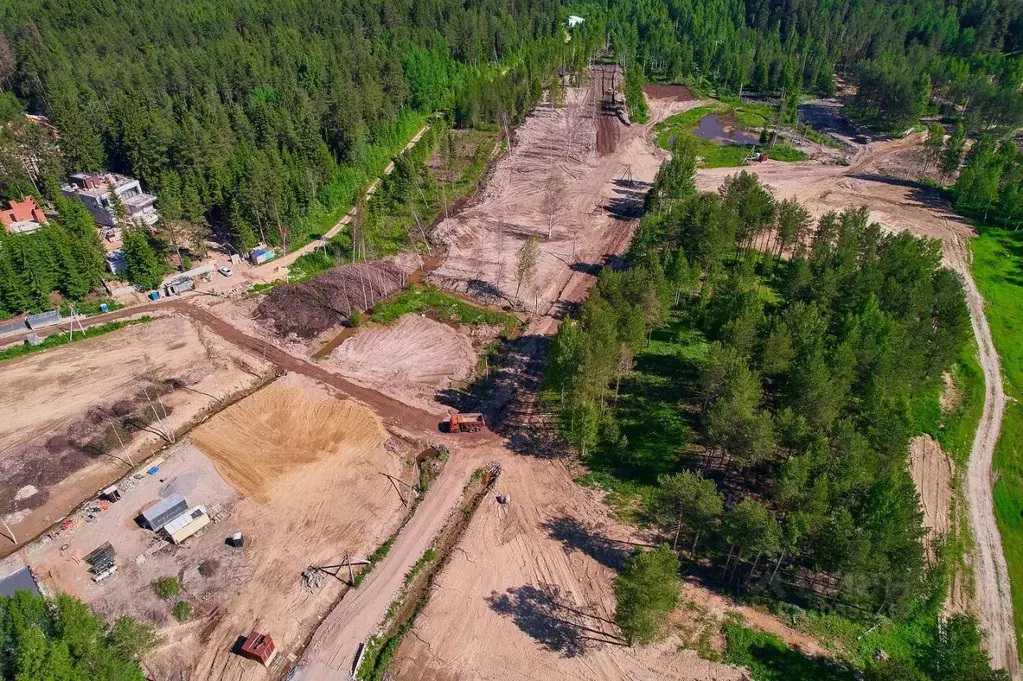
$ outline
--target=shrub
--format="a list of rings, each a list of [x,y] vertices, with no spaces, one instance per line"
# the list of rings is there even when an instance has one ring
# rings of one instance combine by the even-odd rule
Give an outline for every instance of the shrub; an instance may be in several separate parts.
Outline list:
[[[172,615],[180,622],[185,622],[189,620],[192,612],[192,605],[186,601],[179,601],[173,606]]]
[[[176,577],[165,577],[153,581],[151,585],[154,592],[158,597],[164,600],[168,600],[177,596],[180,591],[180,585]]]

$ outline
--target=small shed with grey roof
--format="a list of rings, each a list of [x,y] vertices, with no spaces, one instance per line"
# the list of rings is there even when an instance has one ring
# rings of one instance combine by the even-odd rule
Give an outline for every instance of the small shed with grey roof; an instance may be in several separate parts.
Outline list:
[[[179,493],[174,493],[140,513],[141,523],[144,527],[153,531],[158,531],[165,525],[188,510],[188,505],[184,496]]]
[[[59,310],[52,310],[50,311],[36,314],[28,315],[25,320],[29,328],[33,330],[59,324],[61,318]]]

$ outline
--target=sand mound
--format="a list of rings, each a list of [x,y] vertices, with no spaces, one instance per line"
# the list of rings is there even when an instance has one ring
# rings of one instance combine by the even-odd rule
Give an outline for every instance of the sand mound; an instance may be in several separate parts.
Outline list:
[[[372,412],[352,401],[334,398],[317,390],[288,385],[287,381],[272,384],[237,403],[193,431],[191,438],[215,463],[219,472],[239,493],[265,502],[275,481],[303,466],[340,453],[346,447],[382,444],[387,438],[386,433]]]
[[[405,315],[395,324],[364,329],[341,344],[331,355],[331,360],[337,363],[345,375],[377,384],[391,384],[397,382],[411,382],[441,387],[452,381],[466,380],[471,374],[477,360],[469,339],[445,324],[417,315]]]

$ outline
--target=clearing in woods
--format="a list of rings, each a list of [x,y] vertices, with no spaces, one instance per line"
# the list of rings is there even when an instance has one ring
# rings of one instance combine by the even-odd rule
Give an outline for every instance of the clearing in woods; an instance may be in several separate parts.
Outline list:
[[[138,461],[166,442],[159,434],[180,430],[210,406],[257,383],[270,365],[230,346],[198,324],[184,317],[168,316],[47,351],[3,362],[0,380],[0,503],[18,539],[25,543],[67,514],[70,510],[127,471],[122,459]],[[3,538],[0,556],[9,554],[18,546]],[[26,485],[37,490],[26,497]]]
[[[939,535],[947,535],[951,528],[952,482],[955,474],[952,461],[942,451],[938,442],[928,435],[922,435],[911,439],[909,469],[919,494],[922,511],[924,516],[923,523],[928,532],[926,546],[928,560],[933,563],[936,559],[935,542],[940,540]]]
[[[158,476],[141,475],[121,500],[59,541],[32,544],[25,557],[47,587],[73,593],[104,615],[129,615],[157,624],[163,643],[143,660],[155,678],[266,679],[265,668],[231,652],[237,639],[255,627],[271,632],[280,652],[280,662],[303,646],[321,619],[347,590],[341,579],[322,573],[310,584],[303,584],[302,573],[312,566],[337,565],[345,555],[368,556],[397,530],[406,511],[387,474],[410,483],[412,474],[406,460],[416,453],[403,442],[390,440],[379,420],[368,409],[352,401],[334,398],[323,385],[292,373],[248,397],[210,422],[206,434],[213,445],[207,454],[198,443],[182,442],[167,451]],[[134,522],[139,510],[174,492],[183,493],[190,505],[202,504],[220,519],[180,545],[167,547]],[[169,614],[174,601],[159,601],[150,585],[154,579],[175,575],[181,583],[181,598],[194,606],[190,622],[178,623]],[[99,584],[92,581],[82,557],[108,540],[117,552],[118,573]],[[245,549],[237,550],[225,545],[225,538],[236,531],[245,534]],[[239,476],[236,469],[244,463],[256,471],[251,477]],[[236,418],[255,419],[250,428]],[[233,438],[234,444],[221,439],[220,433]]]
[[[436,579],[434,593],[400,644],[391,667],[394,677],[416,681],[523,678],[538,679],[622,679],[726,680],[743,678],[741,669],[700,659],[695,650],[680,650],[684,640],[676,632],[654,645],[625,648],[613,623],[615,574],[636,544],[635,529],[614,520],[599,492],[579,486],[563,462],[508,452],[503,446],[477,453],[477,461],[498,460],[504,469],[495,492],[508,495],[511,503],[483,502],[463,538]],[[534,169],[531,181],[527,164],[565,163],[548,136],[574,114],[586,92],[568,91],[569,111],[541,110],[527,120],[518,135],[518,144],[500,164],[481,204],[461,216],[476,228],[452,243],[451,256],[438,272],[453,272],[474,243],[497,244],[494,215],[513,208],[512,197],[520,197],[520,221],[530,220],[529,203],[541,190],[522,187],[528,181],[541,184],[545,173]],[[626,129],[615,155],[598,157],[592,143],[597,133],[590,118],[580,159],[598,165],[603,171],[572,178],[570,191],[584,210],[574,213],[593,241],[590,251],[621,252],[627,245],[632,225],[596,208],[613,207],[595,197],[615,194],[615,171],[641,158],[632,168],[636,179],[652,180],[660,160],[648,136],[651,125],[688,103],[672,90],[667,101],[651,99],[651,123]],[[735,608],[697,586],[686,585],[686,597],[718,619],[737,609],[759,627],[760,621],[790,642],[804,644],[810,653],[816,652],[808,638],[755,611]],[[571,284],[569,277],[581,275],[562,263],[549,274],[565,278],[549,287],[559,304],[584,298],[593,277]],[[571,247],[571,234],[556,232],[554,241],[541,243],[548,261],[557,263],[555,247]],[[548,316],[535,322],[530,333],[553,333],[558,321]],[[607,237],[607,224],[620,221],[625,238]],[[488,281],[504,287],[491,260]],[[634,200],[641,200],[646,184],[641,184]],[[509,183],[522,189],[520,194],[508,191]],[[582,134],[575,140],[577,152],[583,146]],[[509,260],[516,251],[506,247]]]
[[[445,261],[430,275],[430,280],[446,288],[473,295],[487,303],[511,303],[541,314],[549,313],[576,269],[585,269],[592,258],[605,253],[607,244],[622,232],[623,223],[637,216],[645,192],[666,154],[650,143],[649,132],[654,122],[694,104],[676,97],[652,101],[650,123],[627,127],[615,117],[601,114],[600,77],[590,74],[588,87],[567,88],[565,107],[538,106],[516,131],[514,146],[497,162],[489,182],[475,202],[465,210],[439,223],[433,237],[446,245]],[[520,282],[516,274],[518,255],[529,236],[539,238],[539,257],[535,271]],[[617,141],[612,150],[597,153],[597,120],[614,128]]]

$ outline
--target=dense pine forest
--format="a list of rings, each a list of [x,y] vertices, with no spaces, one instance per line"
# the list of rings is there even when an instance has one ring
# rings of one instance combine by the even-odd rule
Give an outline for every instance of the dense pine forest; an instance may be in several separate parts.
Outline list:
[[[721,94],[757,93],[797,105],[804,96],[834,93],[838,75],[859,88],[851,112],[886,130],[903,130],[924,114],[942,113],[961,120],[966,132],[1003,130],[1023,120],[1023,8],[1010,0],[944,3],[927,0],[820,2],[634,0],[580,5],[552,0],[450,2],[446,0],[328,3],[305,0],[190,0],[171,4],[132,0],[93,2],[28,0],[0,6],[0,197],[19,198],[27,192],[48,198],[69,171],[109,169],[137,177],[159,197],[158,210],[172,227],[147,245],[137,234],[137,284],[149,286],[163,275],[160,263],[175,234],[207,235],[241,250],[262,241],[291,249],[327,229],[432,112],[442,108],[459,127],[511,125],[522,119],[559,65],[579,66],[604,46],[626,67],[625,90],[634,119],[644,121],[643,81],[656,79],[716,87]],[[32,289],[27,309],[23,292],[0,298],[7,314],[45,306],[45,284],[64,295],[102,276],[102,265],[62,275],[57,250],[32,245],[46,271],[28,275],[13,262],[23,281],[6,284],[9,289]],[[28,124],[24,113],[46,115],[59,132],[59,149],[39,126]],[[563,19],[570,11],[587,17],[567,43]]]
[[[371,176],[362,170],[376,157],[386,158],[403,144],[429,111],[455,103],[467,120],[498,122],[503,114],[515,120],[525,113],[530,89],[562,40],[560,6],[549,0],[509,4],[498,2],[349,3],[220,1],[182,2],[8,2],[0,12],[0,84],[15,92],[30,112],[46,114],[58,126],[65,170],[111,169],[134,175],[158,194],[161,213],[168,220],[207,221],[239,246],[303,239]],[[3,188],[8,194],[29,189],[27,178]],[[488,77],[491,63],[510,68],[503,77]]]
[[[961,277],[941,266],[940,243],[906,234],[885,234],[863,208],[825,215],[815,222],[796,201],[778,201],[750,174],[740,170],[715,193],[698,194],[695,189],[696,146],[691,138],[681,138],[647,198],[647,210],[623,271],[605,271],[577,317],[562,324],[552,346],[548,366],[548,396],[565,436],[579,449],[592,472],[587,477],[625,500],[622,511],[660,530],[662,537],[698,571],[736,593],[771,591],[786,601],[841,612],[854,619],[882,614],[894,622],[930,621],[929,644],[920,643],[912,659],[899,660],[928,675],[905,678],[993,678],[974,635],[971,676],[954,676],[928,668],[928,645],[937,645],[936,610],[944,600],[953,552],[929,568],[917,493],[906,467],[910,437],[919,432],[918,406],[935,389],[971,336]],[[629,633],[635,608],[630,601],[622,627]]]
[[[946,2],[919,0],[877,2],[873,0],[820,1],[724,0],[697,2],[690,0],[635,0],[628,2],[608,2],[609,30],[627,63],[639,63],[648,74],[661,79],[705,81],[734,93],[752,92],[798,98],[804,93],[833,94],[838,75],[857,87],[856,106],[859,117],[890,131],[905,131],[921,114],[938,111],[963,117],[971,130],[1018,125],[1023,119],[1023,54],[1023,4],[1013,0]]]

